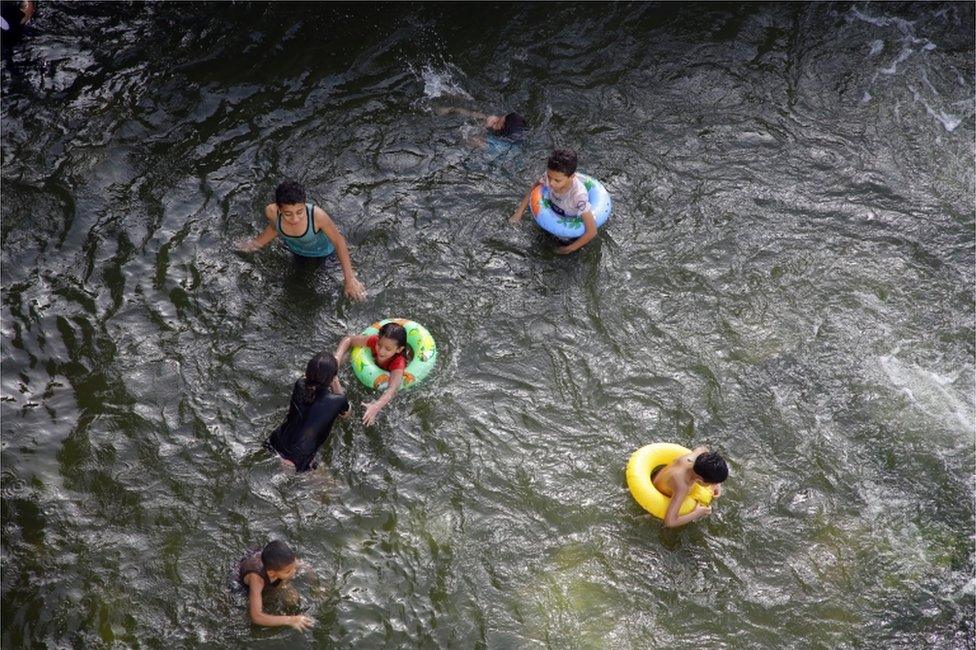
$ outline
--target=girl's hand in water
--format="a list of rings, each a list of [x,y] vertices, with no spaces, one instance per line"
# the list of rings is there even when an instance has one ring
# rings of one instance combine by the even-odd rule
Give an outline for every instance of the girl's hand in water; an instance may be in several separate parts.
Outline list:
[[[315,626],[315,620],[308,616],[300,615],[290,617],[289,626],[299,631],[304,631]]]
[[[696,516],[695,521],[702,519],[708,516],[711,512],[711,507],[698,505],[694,512]]]
[[[367,407],[362,420],[364,425],[368,426],[372,425],[375,418],[384,405],[376,401],[373,402],[367,403],[364,405]]]
[[[349,298],[355,301],[360,302],[364,300],[366,296],[366,291],[364,286],[357,278],[351,278],[345,281],[345,295]]]

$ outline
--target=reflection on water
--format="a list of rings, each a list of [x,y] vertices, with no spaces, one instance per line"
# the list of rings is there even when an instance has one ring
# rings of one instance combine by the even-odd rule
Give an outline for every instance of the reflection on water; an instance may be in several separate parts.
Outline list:
[[[685,646],[972,647],[974,175],[973,12],[970,5],[312,5],[124,5],[50,3],[37,15],[37,33],[13,55],[21,74],[2,79],[2,417],[3,646],[265,645],[548,647]],[[317,473],[288,475],[259,446],[284,413],[291,384],[314,351],[333,349],[340,335],[392,314],[420,319],[438,340],[438,366],[422,388],[396,398],[375,427],[338,425]],[[682,530],[664,530],[629,498],[622,473],[630,452],[652,440],[710,444],[727,456],[733,475],[710,519]],[[579,149],[582,170],[600,178],[614,197],[615,213],[596,241],[565,259],[531,223],[512,229],[504,222],[555,144]],[[261,208],[284,176],[302,181],[344,232],[370,299],[357,305],[343,298],[339,266],[300,269],[279,246],[249,256],[233,252],[233,242],[258,232]],[[226,566],[244,550],[276,537],[288,540],[314,572],[298,581],[302,605],[319,623],[309,634],[251,627],[240,596],[227,591]],[[490,113],[518,109],[532,126],[525,144],[497,155],[464,144],[479,129],[431,110],[442,102]],[[372,395],[348,379],[357,409]]]

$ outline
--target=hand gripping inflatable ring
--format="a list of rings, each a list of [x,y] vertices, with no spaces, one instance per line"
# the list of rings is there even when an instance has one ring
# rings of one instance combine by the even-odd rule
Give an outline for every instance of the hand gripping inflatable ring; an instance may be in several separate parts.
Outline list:
[[[549,189],[538,183],[533,189],[530,196],[530,208],[536,221],[539,226],[554,236],[566,239],[576,239],[583,235],[586,230],[581,216],[560,216],[550,208]],[[604,225],[611,213],[612,203],[609,195],[602,183],[593,177],[578,172],[576,174],[587,189],[591,210],[598,228]]]
[[[414,355],[404,371],[400,389],[408,389],[423,380],[429,373],[436,359],[436,344],[428,330],[418,323],[405,319],[386,319],[372,324],[360,333],[365,336],[377,335],[381,327],[390,322],[398,323],[407,330],[407,344]],[[368,388],[384,390],[388,387],[389,373],[376,364],[371,350],[364,346],[358,346],[353,348],[350,354],[350,360],[355,376]]]
[[[626,468],[626,478],[629,490],[640,506],[659,519],[664,519],[670,499],[655,488],[651,479],[652,472],[658,467],[668,465],[678,458],[692,451],[674,443],[653,443],[640,448],[631,455]],[[703,485],[695,484],[681,505],[679,516],[689,513],[695,508],[697,503],[708,506],[713,496],[712,491]]]

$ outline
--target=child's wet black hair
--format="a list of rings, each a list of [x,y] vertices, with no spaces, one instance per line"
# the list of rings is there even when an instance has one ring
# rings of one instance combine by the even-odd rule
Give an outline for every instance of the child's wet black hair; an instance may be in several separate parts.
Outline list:
[[[279,571],[284,569],[295,562],[296,558],[294,553],[288,545],[278,540],[273,540],[266,545],[262,551],[261,555],[261,559],[265,569],[270,569],[275,571]]]
[[[306,203],[306,192],[303,186],[296,181],[291,179],[287,179],[278,185],[275,191],[275,201],[278,205]]]
[[[576,152],[569,149],[554,149],[547,161],[547,169],[560,172],[567,175],[571,175],[576,172],[578,160]]]
[[[705,452],[697,456],[692,470],[704,481],[708,483],[720,483],[726,480],[728,476],[728,468],[726,462],[723,457],[716,452]]]
[[[382,338],[388,338],[394,341],[398,347],[402,347],[404,351],[400,354],[404,354],[408,360],[412,357],[411,350],[407,344],[407,333],[405,328],[401,325],[394,322],[384,324],[379,330],[378,336]]]
[[[523,137],[527,124],[523,116],[515,112],[511,112],[504,117],[504,124],[502,129],[499,134],[500,136],[515,140],[520,139]]]
[[[320,388],[329,386],[337,373],[338,365],[333,354],[325,352],[320,352],[311,358],[307,364],[305,374],[305,403],[311,403],[315,398]]]

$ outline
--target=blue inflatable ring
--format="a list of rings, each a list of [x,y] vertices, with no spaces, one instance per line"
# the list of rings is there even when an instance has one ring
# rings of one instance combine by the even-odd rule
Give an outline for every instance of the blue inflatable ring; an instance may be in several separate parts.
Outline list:
[[[530,198],[530,207],[537,224],[552,235],[565,239],[577,239],[585,233],[585,227],[581,216],[574,216],[570,217],[557,215],[550,207],[549,189],[538,183],[533,189]],[[611,198],[602,183],[593,177],[577,172],[577,176],[587,189],[591,210],[598,228],[603,226],[610,216],[612,207]]]

